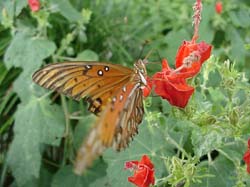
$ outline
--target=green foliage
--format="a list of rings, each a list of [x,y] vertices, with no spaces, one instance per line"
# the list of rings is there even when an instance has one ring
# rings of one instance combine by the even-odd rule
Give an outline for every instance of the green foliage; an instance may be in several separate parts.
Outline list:
[[[40,67],[48,63],[71,60],[110,61],[131,67],[134,61],[145,56],[150,49],[157,50],[161,57],[166,57],[173,66],[176,52],[183,40],[190,40],[193,33],[191,23],[193,1],[148,0],[127,1],[117,0],[96,1],[66,0],[41,0],[41,9],[37,12],[31,12],[25,0],[15,0],[11,1],[0,1],[0,186],[66,186],[85,186],[128,187],[133,185],[127,182],[127,177],[134,174],[123,170],[124,162],[131,160],[139,160],[143,154],[149,155],[155,166],[156,186],[213,187],[211,186],[244,187],[250,186],[250,179],[242,162],[242,158],[247,146],[247,140],[250,136],[249,120],[250,122],[249,48],[250,6],[248,1],[223,1],[223,14],[216,14],[214,8],[214,0],[204,1],[202,19],[198,38],[214,45],[213,56],[203,66],[199,76],[190,81],[196,88],[196,92],[185,109],[174,108],[161,98],[151,97],[145,100],[145,115],[138,134],[128,149],[118,153],[108,149],[83,176],[76,176],[72,171],[76,151],[94,122],[94,116],[89,114],[85,103],[81,100],[79,103],[47,91],[32,83],[31,75]],[[160,65],[148,65],[147,70],[151,75],[160,69]],[[159,55],[153,52],[148,61],[160,61]]]
[[[28,104],[24,104],[19,105],[17,111],[15,115],[15,119],[14,130],[15,136],[9,150],[8,155],[7,161],[9,165],[12,170],[17,182],[21,186],[27,182],[33,177],[38,178],[40,169],[41,159],[41,152],[43,152],[43,147],[41,147],[42,144],[46,144],[58,146],[60,142],[60,138],[63,136],[64,126],[64,122],[63,113],[60,107],[56,106],[51,106],[48,100],[44,98],[31,98]]]

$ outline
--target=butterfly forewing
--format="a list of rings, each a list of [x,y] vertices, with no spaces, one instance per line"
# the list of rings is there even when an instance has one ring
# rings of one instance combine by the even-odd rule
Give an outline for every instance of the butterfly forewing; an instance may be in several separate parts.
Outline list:
[[[100,114],[101,108],[107,104],[107,100],[121,87],[125,84],[130,80],[133,73],[133,70],[120,65],[116,65],[107,63],[95,62],[66,62],[64,63],[51,64],[41,69],[34,73],[33,78],[34,82],[46,88],[54,90],[66,95],[76,100],[84,98],[90,103],[89,110],[96,114]]]

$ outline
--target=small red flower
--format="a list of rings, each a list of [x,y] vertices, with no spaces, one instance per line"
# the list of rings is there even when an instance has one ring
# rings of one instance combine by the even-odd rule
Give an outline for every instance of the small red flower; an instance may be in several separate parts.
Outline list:
[[[155,181],[154,174],[154,166],[150,159],[147,155],[143,155],[141,159],[141,161],[129,161],[125,163],[125,169],[129,169],[133,171],[134,171],[134,175],[129,177],[128,176],[128,181],[135,184],[138,187],[149,187],[151,183],[153,186]]]
[[[250,139],[248,139],[248,148],[243,157],[243,159],[245,162],[247,166],[247,170],[246,170],[250,175]]]
[[[222,2],[218,1],[217,1],[215,5],[215,11],[219,14],[221,14],[223,9],[223,7]]]
[[[34,12],[38,11],[40,8],[40,1],[38,0],[28,0],[28,2],[30,9]]]

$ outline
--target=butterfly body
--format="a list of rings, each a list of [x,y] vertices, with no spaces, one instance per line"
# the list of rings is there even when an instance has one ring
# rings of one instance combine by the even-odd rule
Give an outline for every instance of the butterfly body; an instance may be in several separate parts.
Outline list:
[[[75,166],[75,172],[79,174],[89,166],[90,166],[94,158],[101,154],[107,147],[112,147],[118,151],[127,147],[134,135],[138,133],[138,125],[141,123],[144,112],[143,107],[143,96],[142,89],[146,84],[146,75],[145,62],[139,59],[134,65],[134,70],[120,65],[107,63],[95,62],[69,62],[53,64],[47,66],[34,73],[33,78],[34,82],[46,88],[54,90],[66,95],[74,99],[79,100],[84,97],[89,104],[88,110],[99,116],[92,129],[80,148],[77,155]]]

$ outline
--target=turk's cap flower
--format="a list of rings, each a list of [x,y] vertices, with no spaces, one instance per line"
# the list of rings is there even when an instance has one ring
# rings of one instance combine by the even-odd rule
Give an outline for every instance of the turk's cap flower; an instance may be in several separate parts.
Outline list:
[[[34,12],[38,11],[40,8],[40,1],[38,0],[28,0],[28,2],[30,9]]]
[[[221,14],[222,13],[223,7],[222,3],[223,2],[217,1],[215,5],[215,10],[217,14]]]
[[[155,181],[154,172],[154,166],[150,159],[147,155],[143,155],[141,159],[141,161],[133,160],[135,161],[129,161],[125,163],[125,165],[124,169],[128,169],[134,172],[134,175],[129,177],[128,176],[128,181],[134,184],[138,187],[148,187],[152,184],[153,185]]]

